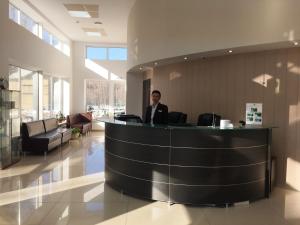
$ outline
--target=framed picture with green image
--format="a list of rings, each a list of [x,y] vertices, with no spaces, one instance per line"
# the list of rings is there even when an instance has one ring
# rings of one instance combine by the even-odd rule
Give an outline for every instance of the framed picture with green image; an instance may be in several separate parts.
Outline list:
[[[263,107],[262,103],[247,103],[246,106],[246,124],[251,125],[262,125],[262,107]]]

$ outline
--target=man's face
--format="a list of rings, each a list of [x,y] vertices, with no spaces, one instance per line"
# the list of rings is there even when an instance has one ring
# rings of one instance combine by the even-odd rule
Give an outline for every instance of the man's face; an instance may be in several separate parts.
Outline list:
[[[161,97],[158,93],[153,93],[152,96],[152,101],[154,105],[158,103]]]

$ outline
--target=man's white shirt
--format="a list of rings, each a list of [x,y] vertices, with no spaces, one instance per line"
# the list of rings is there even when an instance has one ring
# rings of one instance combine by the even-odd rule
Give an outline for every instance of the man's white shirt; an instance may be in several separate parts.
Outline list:
[[[159,103],[155,104],[157,105],[152,105],[151,118],[151,124],[153,124],[153,120],[157,106]]]

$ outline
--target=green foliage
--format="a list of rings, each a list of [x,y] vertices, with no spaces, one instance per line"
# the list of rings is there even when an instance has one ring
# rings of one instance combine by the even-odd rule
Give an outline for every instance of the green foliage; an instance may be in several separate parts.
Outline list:
[[[73,128],[72,130],[72,134],[75,134],[80,133],[81,130],[78,128]]]
[[[56,119],[59,121],[62,121],[66,119],[63,113],[61,111],[56,115]]]

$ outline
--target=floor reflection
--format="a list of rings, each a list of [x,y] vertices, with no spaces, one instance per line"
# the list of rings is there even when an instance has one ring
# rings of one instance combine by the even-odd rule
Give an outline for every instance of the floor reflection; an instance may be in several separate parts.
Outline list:
[[[93,134],[63,146],[62,151],[57,150],[48,155],[46,159],[42,156],[26,156],[21,162],[7,170],[0,171],[0,225],[7,224],[38,224],[45,225],[49,224],[92,225],[109,224],[122,225],[171,224],[182,225],[236,225],[258,224],[267,225],[300,225],[300,193],[295,191],[276,187],[270,199],[266,199],[244,206],[227,208],[216,208],[194,207],[176,204],[171,206],[165,203],[141,200],[121,194],[104,184],[104,133],[91,133]]]

